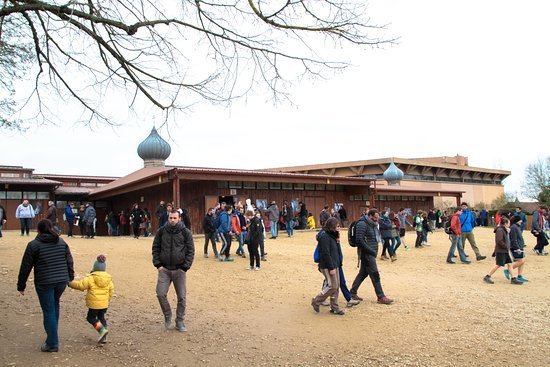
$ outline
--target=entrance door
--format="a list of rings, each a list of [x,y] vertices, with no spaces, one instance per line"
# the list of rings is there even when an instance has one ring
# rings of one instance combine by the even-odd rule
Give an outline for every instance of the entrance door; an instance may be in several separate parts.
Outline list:
[[[218,200],[218,196],[217,196],[208,195],[204,197],[204,214],[210,208],[214,208],[217,204],[219,202]]]
[[[308,212],[312,213],[315,219],[316,225],[318,227],[320,226],[319,221],[319,215],[320,213],[323,209],[325,205],[329,205],[331,204],[327,203],[325,197],[304,197],[304,202],[308,211]]]

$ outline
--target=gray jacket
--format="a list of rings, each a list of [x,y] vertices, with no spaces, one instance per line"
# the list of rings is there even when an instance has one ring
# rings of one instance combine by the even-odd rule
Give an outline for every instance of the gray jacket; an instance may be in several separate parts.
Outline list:
[[[269,220],[274,222],[278,222],[280,214],[280,212],[277,205],[276,204],[272,204],[265,210],[265,214],[269,216]]]

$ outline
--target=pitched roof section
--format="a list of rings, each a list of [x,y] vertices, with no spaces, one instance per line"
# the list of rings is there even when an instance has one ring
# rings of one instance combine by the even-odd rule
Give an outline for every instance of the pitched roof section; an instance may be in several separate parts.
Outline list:
[[[62,182],[47,179],[37,178],[22,178],[0,177],[0,184],[10,184],[33,185],[48,185],[53,186],[58,185],[62,185]]]
[[[149,167],[145,167],[126,176],[119,178],[114,181],[93,190],[89,195],[96,195],[103,194],[107,192],[135,183],[141,182],[146,180],[154,176],[166,174],[170,169],[169,167],[155,166],[151,166]]]

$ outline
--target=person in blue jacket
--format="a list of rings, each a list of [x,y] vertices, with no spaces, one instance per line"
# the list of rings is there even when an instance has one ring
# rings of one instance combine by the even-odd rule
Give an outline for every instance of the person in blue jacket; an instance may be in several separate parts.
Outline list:
[[[467,203],[463,202],[461,205],[462,210],[462,214],[460,215],[461,231],[462,229],[461,237],[463,246],[465,246],[467,238],[470,244],[476,255],[476,260],[479,261],[486,259],[486,256],[481,255],[479,248],[477,246],[473,232],[476,222],[474,216],[470,210]]]
[[[218,223],[219,221],[218,230],[222,243],[222,247],[219,254],[219,261],[233,261],[233,258],[230,257],[231,237],[232,233],[231,219],[232,207],[229,205],[227,205],[224,211],[219,214]],[[225,258],[221,257],[225,254]]]
[[[522,208],[520,207],[516,207],[515,210],[514,216],[518,216],[521,220],[521,222],[519,226],[522,232],[525,229],[527,220],[526,217],[526,215],[522,212]]]
[[[73,230],[75,217],[75,213],[73,211],[74,207],[74,203],[73,202],[66,204],[65,213],[65,220],[67,221],[68,225],[68,237],[73,237]]]

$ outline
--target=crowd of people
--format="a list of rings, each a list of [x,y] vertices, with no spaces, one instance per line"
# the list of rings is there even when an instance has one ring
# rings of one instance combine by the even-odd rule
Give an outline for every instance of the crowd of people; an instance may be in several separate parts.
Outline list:
[[[319,313],[322,306],[328,306],[331,314],[344,316],[345,312],[338,302],[340,290],[346,300],[346,307],[358,306],[363,299],[359,294],[359,289],[366,278],[370,277],[378,304],[390,305],[395,301],[385,294],[376,260],[395,262],[398,248],[409,249],[405,242],[407,225],[416,231],[415,249],[429,246],[428,234],[440,227],[449,235],[450,245],[446,260],[447,264],[454,264],[457,256],[464,265],[472,263],[463,246],[467,239],[479,262],[485,259],[477,246],[473,230],[480,222],[465,202],[448,214],[434,210],[417,212],[409,222],[404,207],[395,212],[367,208],[358,220],[351,222],[348,231],[348,243],[357,249],[359,271],[349,289],[345,280],[340,230],[347,227],[348,218],[345,208],[331,209],[327,206],[319,213],[319,222],[323,228],[316,234],[317,245],[314,256],[324,280],[320,292],[310,301],[314,311]],[[59,316],[59,300],[66,287],[86,291],[87,320],[98,333],[98,342],[104,343],[108,334],[106,314],[114,289],[112,278],[106,271],[106,256],[99,254],[89,276],[80,281],[74,281],[74,266],[69,246],[60,236],[54,204],[50,201],[47,219],[42,220],[37,224],[38,236],[28,244],[22,259],[16,290],[24,295],[28,278],[33,268],[35,287],[42,309],[47,339],[41,347],[42,352],[57,352],[59,346],[57,331]],[[208,209],[203,219],[204,241],[203,256],[208,259],[210,246],[217,261],[232,262],[231,247],[234,240],[237,244],[236,255],[246,259],[245,244],[248,250],[249,264],[247,270],[260,271],[262,261],[268,261],[265,249],[266,233],[271,233],[269,239],[276,240],[280,230],[285,230],[289,238],[294,237],[294,228],[315,227],[314,218],[300,201],[297,211],[285,200],[280,211],[274,200],[265,208],[258,208],[248,199],[245,206],[239,202],[233,205],[222,202]],[[167,294],[172,283],[177,295],[175,329],[185,333],[186,289],[186,276],[194,261],[195,250],[189,215],[186,210],[161,201],[155,213],[160,225],[152,243],[152,262],[158,273],[156,291],[166,330],[171,328],[173,315]],[[495,228],[494,265],[482,280],[490,285],[494,283],[492,276],[502,267],[504,275],[513,285],[520,285],[529,281],[525,276],[525,242],[523,235],[526,220],[520,207],[513,212],[499,211],[498,224]],[[81,228],[81,235],[92,239],[95,233],[96,213],[91,203],[84,204],[76,211],[73,203],[68,203],[64,217]],[[533,214],[532,235],[536,237],[535,253],[542,256],[547,255],[549,221],[547,208],[541,205]],[[135,238],[139,238],[143,223],[147,223],[149,212],[135,203],[128,216]],[[26,218],[32,218],[32,206],[25,200],[17,210],[21,223],[21,235],[28,233]],[[4,210],[0,206],[0,224],[6,223]],[[110,228],[110,235],[116,235],[120,227]],[[68,237],[73,237],[73,226],[69,226]],[[383,244],[381,255],[378,259],[379,244]]]

